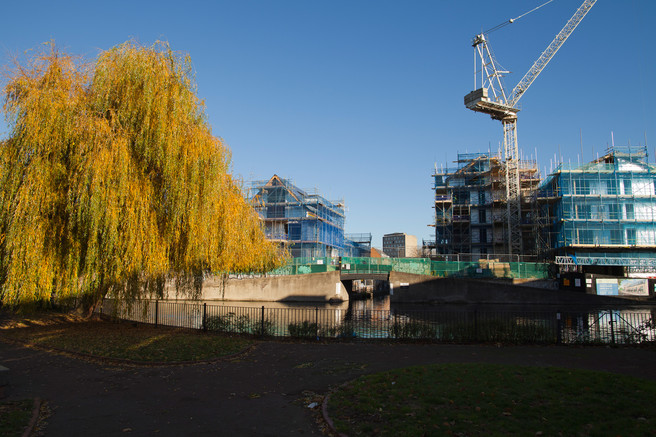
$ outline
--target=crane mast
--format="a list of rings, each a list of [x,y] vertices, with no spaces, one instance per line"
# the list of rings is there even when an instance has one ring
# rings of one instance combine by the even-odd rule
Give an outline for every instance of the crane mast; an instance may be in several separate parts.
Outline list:
[[[505,178],[506,209],[504,218],[506,226],[505,238],[507,253],[512,254],[519,254],[522,250],[521,213],[521,196],[519,158],[517,135],[517,104],[519,100],[575,29],[596,2],[598,0],[585,0],[520,81],[508,95],[504,89],[502,77],[509,72],[500,70],[487,41],[485,32],[475,36],[472,41],[476,58],[474,90],[465,96],[464,103],[468,109],[490,115],[493,119],[501,121],[504,134],[503,144],[504,152],[502,166]],[[481,86],[477,89],[479,73]],[[505,25],[516,20],[510,19]]]

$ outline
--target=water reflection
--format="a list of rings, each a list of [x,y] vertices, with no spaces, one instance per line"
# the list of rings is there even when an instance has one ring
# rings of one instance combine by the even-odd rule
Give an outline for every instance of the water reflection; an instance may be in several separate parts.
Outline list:
[[[206,300],[201,302],[210,305],[222,307],[262,308],[263,306],[267,309],[334,309],[347,310],[349,307],[349,301],[336,303],[322,302],[279,302],[267,301],[235,301],[213,300]]]
[[[151,323],[242,333],[303,337],[426,338],[450,342],[468,342],[473,341],[527,343],[637,343],[656,340],[656,308],[568,307],[564,309],[556,306],[534,305],[430,305],[391,303],[388,295],[379,298],[346,302],[340,304],[285,302],[213,301],[196,302],[186,301],[144,302],[144,306],[119,311],[121,317]],[[111,304],[102,310],[110,314]]]
[[[338,304],[319,303],[247,302],[222,302],[217,305],[239,307],[276,309],[289,311],[276,314],[281,331],[280,335],[289,335],[289,324],[314,323],[320,333],[329,336],[372,338],[396,338],[403,336],[410,338],[423,338],[427,336],[448,341],[501,341],[585,343],[637,343],[645,341],[656,341],[656,310],[648,307],[617,308],[581,306],[570,306],[563,308],[553,305],[489,304],[483,305],[439,304],[410,304],[392,303],[388,295],[371,299],[355,300]]]

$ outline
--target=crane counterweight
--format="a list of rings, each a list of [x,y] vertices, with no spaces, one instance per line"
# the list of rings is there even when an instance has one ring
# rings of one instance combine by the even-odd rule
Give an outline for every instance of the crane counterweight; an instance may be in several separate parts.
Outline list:
[[[516,119],[519,109],[490,100],[487,88],[480,88],[467,94],[464,99],[466,107],[474,111],[484,113],[490,115],[492,119],[504,121],[511,121]]]

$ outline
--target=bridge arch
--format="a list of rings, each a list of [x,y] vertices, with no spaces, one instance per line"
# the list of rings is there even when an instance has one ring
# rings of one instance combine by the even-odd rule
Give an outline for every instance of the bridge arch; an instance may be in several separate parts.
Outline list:
[[[389,272],[371,273],[362,273],[346,272],[342,271],[340,275],[340,279],[350,298],[354,297],[356,293],[353,285],[355,281],[373,281],[373,286],[370,292],[374,294],[381,291],[386,292],[389,290],[389,279],[390,275]]]

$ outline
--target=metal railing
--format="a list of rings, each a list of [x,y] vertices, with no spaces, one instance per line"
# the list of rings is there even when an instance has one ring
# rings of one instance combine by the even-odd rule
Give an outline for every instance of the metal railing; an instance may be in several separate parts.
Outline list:
[[[480,310],[433,310],[425,311],[365,310],[299,307],[282,308],[246,307],[198,302],[142,301],[128,306],[106,298],[99,310],[100,314],[110,317],[158,325],[267,337],[289,337],[319,339],[338,339],[343,338],[405,340],[409,339],[456,343],[495,342],[517,344],[634,344],[656,341],[656,327],[654,314],[647,310],[514,311]]]

